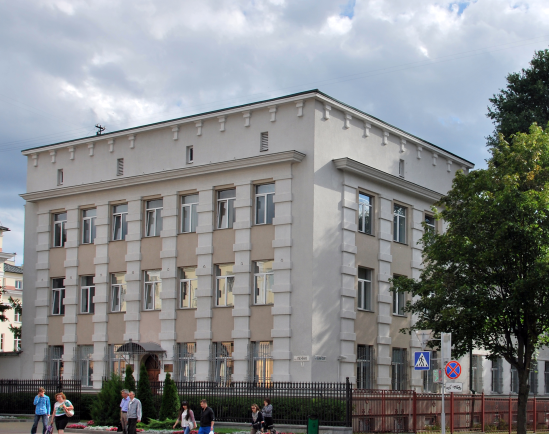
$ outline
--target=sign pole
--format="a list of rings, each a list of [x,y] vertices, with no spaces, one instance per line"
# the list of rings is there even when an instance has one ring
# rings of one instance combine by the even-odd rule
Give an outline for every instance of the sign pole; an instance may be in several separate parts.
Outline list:
[[[447,375],[443,375],[442,388],[442,399],[441,420],[441,434],[445,434],[445,376]],[[443,364],[444,366],[444,362],[443,360]],[[445,370],[445,365],[444,368]]]
[[[451,359],[451,333],[441,333],[441,357],[443,370],[444,373],[442,381],[442,398],[441,421],[441,434],[446,434],[445,419],[445,391],[446,377],[445,373],[447,364]]]

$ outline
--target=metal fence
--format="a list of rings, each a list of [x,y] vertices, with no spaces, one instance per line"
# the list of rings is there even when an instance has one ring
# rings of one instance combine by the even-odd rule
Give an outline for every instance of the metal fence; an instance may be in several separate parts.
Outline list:
[[[352,419],[353,433],[374,432],[436,432],[441,430],[441,415],[442,403],[440,394],[418,394],[412,391],[364,390],[354,389],[352,396]],[[514,396],[493,396],[461,394],[451,394],[445,396],[445,422],[446,430],[451,433],[460,431],[475,432],[516,432],[516,426],[518,397]],[[527,412],[527,429],[532,432],[549,432],[549,397],[533,397],[528,401]]]
[[[44,387],[45,393],[50,399],[52,410],[55,402],[55,394],[62,391],[75,407],[75,415],[68,420],[72,421],[76,421],[80,420],[81,403],[81,382],[78,380],[4,380],[0,379],[0,414],[14,414],[31,415],[35,413],[34,399],[38,393],[38,387]]]

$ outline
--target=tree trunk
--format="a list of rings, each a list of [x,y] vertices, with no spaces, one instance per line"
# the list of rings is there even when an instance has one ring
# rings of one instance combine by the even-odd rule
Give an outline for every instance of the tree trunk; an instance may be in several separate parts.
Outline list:
[[[528,378],[529,370],[524,369],[518,370],[519,382],[518,405],[517,412],[517,434],[526,434],[527,422],[527,405],[530,386],[528,384]],[[509,417],[509,423],[512,424],[512,419],[510,414]]]

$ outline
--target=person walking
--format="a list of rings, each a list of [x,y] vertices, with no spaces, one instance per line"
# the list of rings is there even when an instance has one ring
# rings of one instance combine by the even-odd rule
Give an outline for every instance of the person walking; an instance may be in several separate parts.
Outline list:
[[[208,407],[206,399],[202,399],[200,403],[202,410],[200,417],[200,426],[198,434],[214,434],[214,427],[215,415],[212,409]]]
[[[273,407],[269,398],[265,398],[264,401],[264,406],[262,410],[263,420],[264,418],[264,424],[263,426],[265,430],[269,431],[273,429]]]
[[[128,404],[128,411],[127,415],[128,425],[128,434],[136,434],[136,423],[141,422],[142,416],[142,405],[139,399],[135,398],[135,392],[130,390],[129,395],[130,400]]]
[[[264,421],[262,413],[260,410],[259,406],[256,404],[252,404],[251,408],[252,412],[251,430],[250,434],[255,434],[262,430],[263,422]]]
[[[57,402],[55,402],[54,409],[52,416],[51,424],[55,421],[55,425],[59,434],[64,434],[64,430],[68,422],[69,417],[68,417],[66,411],[70,412],[74,410],[72,403],[66,399],[65,393],[59,392],[55,396]]]
[[[31,434],[36,434],[39,421],[41,420],[43,425],[42,434],[45,434],[48,423],[49,418],[51,413],[51,406],[49,397],[45,394],[45,390],[42,386],[38,389],[38,393],[34,399],[34,405],[36,406],[33,425],[31,429]]]
[[[178,418],[173,426],[174,430],[178,422],[180,422],[181,426],[184,430],[184,434],[190,434],[190,432],[195,426],[196,428],[196,423],[193,411],[189,408],[187,400],[181,403]]]
[[[128,424],[128,405],[130,401],[129,395],[129,391],[127,389],[123,389],[121,392],[122,399],[120,405],[120,420],[122,429],[124,433],[124,434],[128,434],[127,426]]]

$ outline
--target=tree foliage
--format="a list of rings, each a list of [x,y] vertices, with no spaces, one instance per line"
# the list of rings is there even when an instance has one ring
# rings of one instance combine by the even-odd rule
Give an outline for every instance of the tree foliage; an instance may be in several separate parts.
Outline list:
[[[178,415],[180,404],[177,387],[174,381],[171,377],[170,373],[167,373],[164,384],[163,393],[159,416],[159,420],[163,421],[167,419],[176,419]]]
[[[104,426],[109,425],[117,426],[120,421],[120,411],[121,393],[124,384],[119,376],[113,374],[110,379],[103,381],[102,388],[96,399],[92,405],[91,412],[92,418],[96,425]]]
[[[126,368],[124,383],[124,389],[127,389],[128,391],[132,391],[136,392],[136,384],[135,379],[133,375],[133,369],[131,365],[127,363]]]
[[[425,267],[418,282],[407,278],[393,279],[393,290],[412,293],[413,301],[407,303],[406,310],[416,315],[418,319],[412,329],[432,329],[437,336],[442,332],[451,332],[455,356],[462,356],[472,347],[485,350],[493,357],[502,357],[517,369],[519,378],[519,404],[518,421],[519,433],[525,433],[526,421],[526,404],[529,389],[528,376],[536,350],[546,342],[549,328],[549,132],[533,124],[529,134],[518,133],[510,144],[501,137],[497,147],[492,147],[487,169],[474,171],[467,175],[457,173],[450,192],[436,204],[443,210],[436,216],[449,224],[444,234],[434,234],[426,231],[422,239]]]
[[[147,423],[150,418],[156,419],[157,415],[157,412],[155,408],[152,392],[150,385],[148,374],[145,364],[141,364],[138,384],[137,397],[142,403],[142,422]]]
[[[0,303],[0,322],[5,322],[9,320],[5,313],[6,312],[12,309],[12,306],[9,304]],[[6,292],[1,285],[0,288],[0,297],[6,293]]]
[[[14,299],[14,298],[10,296],[8,300],[10,305],[13,310],[14,308],[14,313],[17,314],[22,315],[22,301],[18,299]],[[21,336],[22,326],[15,326],[11,324],[10,323],[9,329],[13,334],[15,339],[16,338],[21,339]]]
[[[488,107],[488,116],[493,122],[495,126],[495,131],[488,139],[488,146],[497,146],[499,142],[499,133],[503,135],[508,141],[512,135],[519,132],[528,133],[530,127],[534,122],[541,126],[545,126],[549,120],[549,50],[546,49],[535,53],[529,68],[525,69],[518,73],[512,73],[507,76],[507,87],[489,99],[493,107]]]

